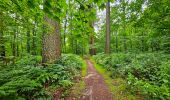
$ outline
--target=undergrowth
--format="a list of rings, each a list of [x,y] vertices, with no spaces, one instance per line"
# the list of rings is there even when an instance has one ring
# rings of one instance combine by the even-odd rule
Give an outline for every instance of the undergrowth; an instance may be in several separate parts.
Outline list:
[[[32,60],[31,59],[33,58],[22,59],[15,65],[4,66],[0,71],[0,99],[3,100],[12,99],[10,100],[26,99],[28,100],[44,98],[42,99],[52,99],[53,97],[53,93],[59,88],[67,89],[71,87],[74,83],[75,79],[80,76],[80,71],[82,68],[82,64],[83,66],[82,60],[79,56],[68,54],[64,54],[61,59],[54,64],[49,65],[45,67],[41,66],[35,66],[36,63]],[[23,59],[27,60],[29,61],[23,61],[25,60]]]
[[[147,99],[162,100],[166,100],[170,99],[170,60],[169,62],[170,56],[168,55],[166,55],[162,53],[154,53],[134,54],[126,53],[128,54],[118,53],[120,54],[110,54],[112,55],[99,54],[95,56],[94,57],[95,61],[105,69],[110,72],[111,72],[110,77],[114,78],[112,79],[120,78],[124,79],[127,85],[125,90],[127,90],[132,93],[130,94],[137,95],[141,95]]]
[[[125,90],[127,86],[125,81],[121,78],[117,78],[113,79],[110,77],[112,73],[110,73],[112,72],[105,69],[105,68],[100,65],[96,63],[95,63],[94,59],[91,59],[91,60],[93,63],[95,68],[103,77],[105,82],[109,88],[109,89],[113,95],[114,99],[116,100],[120,100],[124,99],[123,100],[128,98],[128,100],[136,100],[137,97],[136,97],[132,95],[127,91],[125,91]]]

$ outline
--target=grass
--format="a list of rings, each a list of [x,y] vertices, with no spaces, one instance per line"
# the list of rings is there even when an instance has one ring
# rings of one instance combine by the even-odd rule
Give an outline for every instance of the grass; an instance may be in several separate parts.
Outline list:
[[[82,60],[83,62],[81,73],[81,80],[77,83],[75,83],[70,92],[70,95],[74,96],[74,98],[79,98],[79,97],[82,93],[86,86],[86,85],[82,78],[86,76],[87,72],[87,65],[85,60]]]
[[[87,74],[87,65],[85,60],[83,60],[82,73],[81,72],[82,77],[85,77]]]
[[[111,72],[108,71],[103,67],[95,63],[94,59],[91,58],[91,60],[94,65],[94,66],[98,72],[102,75],[104,79],[106,84],[113,95],[114,99],[115,100],[140,100],[136,98],[138,98],[138,97],[131,95],[127,90],[127,88],[126,81],[121,78],[117,78],[113,79],[109,76],[111,76]]]

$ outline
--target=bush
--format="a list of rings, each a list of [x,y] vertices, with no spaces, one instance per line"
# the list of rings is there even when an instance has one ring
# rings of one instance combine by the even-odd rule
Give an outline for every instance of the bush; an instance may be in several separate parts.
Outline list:
[[[71,55],[62,55],[63,59],[60,60],[60,64],[59,62],[55,64],[48,65],[47,67],[39,66],[34,66],[31,64],[35,64],[37,63],[30,62],[29,63],[27,59],[22,59],[14,66],[7,66],[1,70],[0,71],[0,99],[11,99],[15,100],[22,99],[29,99],[27,100],[42,98],[48,98],[48,99],[52,98],[52,91],[54,90],[50,90],[48,89],[53,88],[56,90],[57,87],[64,88],[70,88],[68,87],[72,86],[74,77],[78,77],[76,76],[81,74],[78,73],[80,73],[79,69],[81,69],[82,65],[81,59],[79,56]],[[31,61],[33,60],[28,60]]]
[[[170,62],[169,60],[170,56],[160,53],[155,53],[135,54],[125,54],[119,53],[121,54],[110,54],[112,55],[99,54],[95,56],[94,57],[94,58],[96,62],[104,67],[112,73],[111,77],[113,78],[120,77],[126,79],[128,84],[129,84],[129,89],[127,90],[130,90],[135,93],[135,92],[139,91],[143,94],[155,99],[170,99]]]
[[[29,65],[36,66],[41,63],[42,59],[42,57],[40,56],[31,55],[27,55],[17,61],[16,64],[19,65]]]

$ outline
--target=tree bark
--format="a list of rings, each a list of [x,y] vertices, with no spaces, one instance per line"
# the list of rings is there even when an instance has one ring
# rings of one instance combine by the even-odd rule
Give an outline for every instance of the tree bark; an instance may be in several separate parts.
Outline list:
[[[116,51],[118,54],[118,32],[116,32]]]
[[[52,63],[58,59],[59,59],[61,55],[60,40],[60,28],[59,23],[54,20],[47,17],[47,16],[46,14],[44,18],[45,24],[43,28],[45,29],[43,33],[42,53],[42,59],[43,57],[42,62],[43,64],[48,63]],[[49,31],[47,31],[47,27],[49,26],[53,28]]]
[[[95,55],[96,53],[96,51],[94,47],[94,36],[93,33],[90,37],[90,48],[89,52],[90,50],[90,55]]]
[[[27,32],[27,53],[30,54],[30,31],[28,27]]]
[[[125,9],[126,11],[125,5],[126,7],[125,0],[122,1],[123,5],[123,35],[124,39],[123,37],[124,42],[123,40],[124,47],[124,51],[126,54],[127,50],[127,43],[126,30],[126,13]]]
[[[14,58],[17,56],[17,52],[16,43],[17,32],[17,28],[16,30],[15,28],[13,35],[12,50],[12,51]],[[16,28],[18,27],[17,22],[17,13],[15,19]]]
[[[33,55],[36,55],[36,27],[38,24],[36,20],[36,15],[35,17],[35,21],[33,29],[33,33],[32,44],[33,51],[32,52]]]
[[[108,0],[107,4],[106,5],[106,35],[105,48],[105,53],[108,54],[110,53],[110,0]]]
[[[4,12],[0,11],[0,16],[1,14],[0,19],[0,59],[4,60],[5,55],[6,57],[5,47],[4,34],[3,35],[4,25],[3,17],[3,13]]]
[[[69,11],[66,11],[66,14],[64,26],[64,30],[63,43],[63,52],[66,53],[66,35],[67,23],[67,12]]]

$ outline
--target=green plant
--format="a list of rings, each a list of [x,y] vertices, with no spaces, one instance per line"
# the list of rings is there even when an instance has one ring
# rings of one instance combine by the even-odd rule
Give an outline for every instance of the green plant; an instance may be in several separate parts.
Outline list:
[[[123,78],[127,80],[129,91],[130,89],[132,93],[139,93],[146,96],[147,98],[156,99],[169,99],[170,97],[169,93],[170,89],[170,68],[169,55],[166,55],[162,53],[153,53],[133,54],[125,54],[121,53],[119,54],[110,54],[112,55],[99,54],[95,56],[94,57],[95,61],[99,64],[103,66],[103,67],[111,72],[111,77],[114,78]]]
[[[41,66],[37,66],[35,67],[31,61],[31,63],[29,62],[18,63],[14,66],[7,66],[1,70],[0,71],[0,99],[7,99],[11,97],[18,99],[19,97],[24,99],[43,98],[48,98],[52,97],[52,91],[50,90],[49,89],[53,87],[58,87],[66,89],[72,86],[74,81],[74,78],[79,76],[80,74],[80,70],[82,66],[81,58],[77,56],[73,55],[66,55],[63,57],[65,57],[63,61],[59,63],[55,64],[52,64],[45,67]],[[24,60],[22,59],[18,62],[22,62]],[[63,62],[66,60],[68,60],[68,62]],[[75,58],[70,58],[70,57],[74,57]]]

